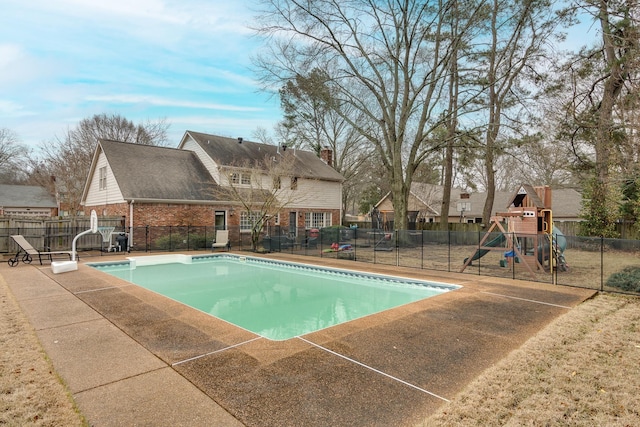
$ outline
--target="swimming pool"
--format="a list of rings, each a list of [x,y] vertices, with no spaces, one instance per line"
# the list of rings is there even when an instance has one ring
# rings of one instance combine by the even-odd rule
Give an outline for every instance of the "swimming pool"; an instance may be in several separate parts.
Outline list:
[[[325,268],[311,265],[269,260],[258,258],[222,254],[198,256],[179,255],[140,257],[132,258],[128,261],[112,263],[91,263],[90,266],[190,306],[271,340],[285,340],[402,305],[434,296],[459,288],[455,285],[363,273],[346,270]]]

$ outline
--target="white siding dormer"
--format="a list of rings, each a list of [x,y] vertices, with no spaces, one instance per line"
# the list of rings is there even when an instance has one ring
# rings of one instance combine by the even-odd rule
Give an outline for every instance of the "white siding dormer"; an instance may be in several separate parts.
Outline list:
[[[104,153],[100,152],[89,186],[85,203],[85,206],[93,206],[116,203],[121,203],[125,201],[116,181],[113,173]]]
[[[291,208],[310,209],[340,209],[342,201],[342,185],[338,182],[298,178],[296,181],[296,186],[294,190],[289,187],[283,187],[282,191],[279,195],[280,200],[290,201],[286,205]]]
[[[258,175],[256,172],[249,169],[236,167],[225,166],[220,168],[219,173],[220,181],[217,183],[222,186],[233,186],[239,188],[252,188],[257,189],[268,188],[270,187],[263,187],[266,181],[263,176]]]
[[[218,185],[225,185],[227,184],[222,182],[222,178],[220,174],[219,167],[213,159],[204,151],[200,145],[193,140],[190,136],[183,144],[182,149],[186,150],[193,151],[202,163]]]

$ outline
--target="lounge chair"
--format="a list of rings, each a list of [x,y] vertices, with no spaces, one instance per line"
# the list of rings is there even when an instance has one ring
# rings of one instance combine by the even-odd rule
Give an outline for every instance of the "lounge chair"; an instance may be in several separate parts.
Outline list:
[[[381,239],[376,242],[374,247],[374,251],[393,251],[392,233],[384,232]]]
[[[19,263],[19,256],[21,252],[23,252],[22,261],[27,264],[31,263],[33,259],[37,256],[41,266],[42,264],[43,257],[51,262],[54,255],[67,255],[70,261],[72,259],[73,251],[40,251],[36,249],[21,235],[12,235],[11,237],[19,247],[15,257],[9,259],[8,264],[13,267]]]
[[[227,230],[217,230],[216,232],[216,236],[215,240],[212,245],[212,251],[216,248],[227,248],[227,251],[229,251],[231,247],[229,237],[229,231]]]

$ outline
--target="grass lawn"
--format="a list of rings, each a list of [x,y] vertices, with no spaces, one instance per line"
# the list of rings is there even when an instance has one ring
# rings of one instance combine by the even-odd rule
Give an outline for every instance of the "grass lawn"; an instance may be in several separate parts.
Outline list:
[[[34,331],[22,312],[13,296],[10,292],[4,279],[0,275],[0,360],[0,426],[83,426],[87,424],[74,405],[71,395],[53,369],[52,365],[41,347]]]
[[[615,295],[600,295],[575,308],[555,321],[497,364],[485,372],[422,425],[429,426],[634,426],[640,425],[640,298]]]

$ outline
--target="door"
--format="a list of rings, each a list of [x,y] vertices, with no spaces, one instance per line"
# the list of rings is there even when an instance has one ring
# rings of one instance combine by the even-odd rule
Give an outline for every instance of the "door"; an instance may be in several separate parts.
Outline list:
[[[226,228],[226,212],[224,211],[215,211],[215,220],[214,224],[216,230],[225,230]]]
[[[297,236],[297,213],[295,212],[290,212],[289,215],[289,236],[293,238]]]

